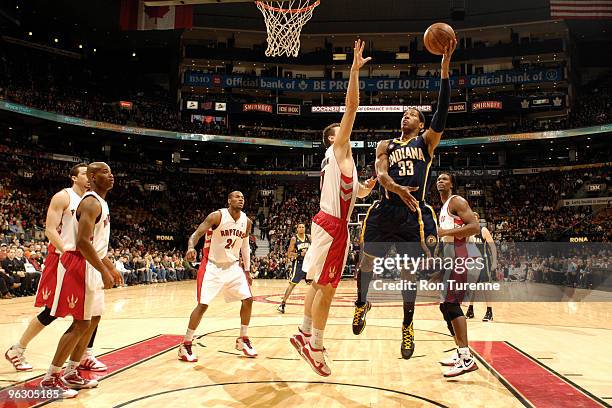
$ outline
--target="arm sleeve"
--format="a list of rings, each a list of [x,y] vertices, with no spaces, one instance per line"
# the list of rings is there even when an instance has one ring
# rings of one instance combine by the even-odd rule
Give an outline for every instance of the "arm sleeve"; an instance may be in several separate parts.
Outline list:
[[[241,254],[243,261],[244,268],[245,272],[250,272],[250,256],[251,252],[248,238],[244,238],[242,243],[241,250]]]
[[[450,81],[447,77],[443,79],[441,79],[440,86],[439,96],[436,111],[432,119],[430,127],[434,132],[441,133],[445,128],[446,122],[450,101]]]

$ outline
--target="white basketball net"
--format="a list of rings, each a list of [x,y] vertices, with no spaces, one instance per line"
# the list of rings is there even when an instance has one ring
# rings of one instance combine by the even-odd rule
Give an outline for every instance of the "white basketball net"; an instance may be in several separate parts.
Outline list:
[[[302,27],[311,19],[314,10],[319,4],[320,0],[286,0],[284,1],[256,1],[256,5],[262,13],[264,17],[267,29],[267,48],[264,54],[269,57],[281,56],[283,55],[297,57],[300,47],[300,36]]]

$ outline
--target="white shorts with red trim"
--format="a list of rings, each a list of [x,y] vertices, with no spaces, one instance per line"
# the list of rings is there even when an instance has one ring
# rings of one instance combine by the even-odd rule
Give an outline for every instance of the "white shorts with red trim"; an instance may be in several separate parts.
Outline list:
[[[57,270],[57,282],[54,299],[51,310],[51,315],[57,317],[73,316],[75,320],[89,320],[94,316],[101,316],[104,311],[104,287],[101,275],[96,269],[87,262],[80,252],[76,251],[68,251],[61,255]]]
[[[210,261],[201,264],[198,271],[197,288],[197,299],[198,303],[207,305],[222,291],[226,302],[230,302],[247,299],[253,297],[250,285],[245,272],[237,262],[223,267],[218,266]]]
[[[349,247],[348,222],[321,211],[313,217],[311,229],[312,242],[305,255],[302,268],[308,280],[312,280],[318,284],[323,285],[330,283],[335,288],[337,287],[342,275],[346,263]]]

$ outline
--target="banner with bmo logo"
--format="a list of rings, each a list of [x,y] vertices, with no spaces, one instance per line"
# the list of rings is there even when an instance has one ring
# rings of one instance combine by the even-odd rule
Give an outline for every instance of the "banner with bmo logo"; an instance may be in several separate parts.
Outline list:
[[[243,104],[243,112],[258,111],[260,112],[273,113],[273,106],[269,104],[258,103],[254,103],[252,104]]]
[[[473,102],[471,106],[471,110],[473,111],[484,110],[501,110],[502,108],[502,102],[500,101],[482,101],[478,102]]]
[[[277,114],[294,115],[300,115],[301,113],[301,107],[300,105],[290,104],[277,104]]]

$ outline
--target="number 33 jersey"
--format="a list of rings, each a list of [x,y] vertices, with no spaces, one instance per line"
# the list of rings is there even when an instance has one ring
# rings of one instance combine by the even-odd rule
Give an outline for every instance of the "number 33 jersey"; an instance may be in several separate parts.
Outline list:
[[[389,166],[388,173],[394,182],[402,186],[407,186],[418,187],[419,190],[412,192],[413,197],[420,202],[426,201],[426,196],[429,171],[431,165],[432,159],[429,154],[428,149],[422,135],[420,135],[405,142],[398,139],[390,140],[388,145],[387,152]],[[402,205],[402,201],[398,195],[383,189],[383,197],[396,205]]]
[[[218,210],[221,214],[221,220],[217,228],[208,231],[204,249],[209,249],[208,255],[208,259],[216,264],[228,264],[233,263],[239,260],[241,247],[244,239],[248,239],[247,234],[248,219],[245,213],[241,211],[240,216],[236,222],[227,208]]]

